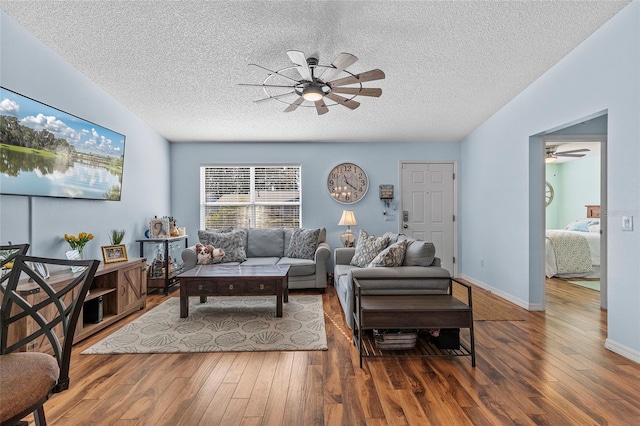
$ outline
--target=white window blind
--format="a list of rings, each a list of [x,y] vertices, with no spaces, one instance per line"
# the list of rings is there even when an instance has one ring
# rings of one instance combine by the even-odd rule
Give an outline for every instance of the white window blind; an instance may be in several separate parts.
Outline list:
[[[201,166],[201,206],[200,223],[201,229],[240,228],[255,228],[278,227],[292,228],[300,227],[301,207],[301,166]]]

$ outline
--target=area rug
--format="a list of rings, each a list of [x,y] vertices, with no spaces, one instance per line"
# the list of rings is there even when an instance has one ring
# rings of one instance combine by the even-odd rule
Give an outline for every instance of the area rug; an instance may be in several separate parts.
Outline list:
[[[274,351],[327,350],[327,344],[321,295],[289,295],[289,301],[283,305],[283,317],[275,317],[276,296],[252,296],[208,297],[207,302],[202,305],[197,297],[190,298],[188,318],[179,318],[179,297],[172,297],[86,350],[82,354],[166,353],[201,352]]]
[[[527,319],[527,311],[516,305],[502,299],[494,295],[489,292],[478,287],[470,284],[472,287],[473,317],[475,321],[521,321]],[[454,283],[453,288],[453,296],[467,304],[467,292],[465,288]]]
[[[600,291],[600,280],[582,281],[584,280],[569,280],[568,282],[572,284],[587,288],[598,291]]]

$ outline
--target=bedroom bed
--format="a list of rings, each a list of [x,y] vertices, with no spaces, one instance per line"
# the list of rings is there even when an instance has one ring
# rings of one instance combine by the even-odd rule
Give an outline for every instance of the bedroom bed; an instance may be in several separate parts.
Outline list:
[[[599,209],[594,211],[592,206],[588,206],[588,215],[595,216],[576,220],[561,230],[546,230],[545,241],[546,260],[545,265],[547,277],[571,278],[573,277],[600,278],[600,230]]]

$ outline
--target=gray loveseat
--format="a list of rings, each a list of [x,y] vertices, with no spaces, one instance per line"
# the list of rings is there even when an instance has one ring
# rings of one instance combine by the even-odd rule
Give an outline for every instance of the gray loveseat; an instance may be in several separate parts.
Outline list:
[[[353,329],[353,319],[352,315],[354,303],[353,278],[357,279],[363,289],[363,294],[417,294],[448,293],[450,272],[440,266],[440,259],[435,256],[435,248],[432,243],[413,239],[402,235],[388,233],[383,236],[388,238],[387,248],[398,241],[407,240],[406,253],[401,261],[401,266],[356,266],[351,264],[357,248],[336,248],[334,252],[334,285],[348,325]],[[394,284],[401,280],[403,290],[394,289]],[[357,241],[361,241],[362,235]]]
[[[210,244],[216,248],[221,248],[226,252],[221,262],[225,264],[260,265],[290,265],[288,284],[289,289],[320,289],[324,292],[327,285],[327,263],[331,254],[331,249],[326,240],[326,229],[251,228],[247,229],[204,230],[198,231],[199,242],[205,245]],[[186,270],[197,266],[197,256],[194,245],[182,251],[182,258]],[[292,235],[297,243],[308,241],[317,235],[316,245],[291,244]],[[288,254],[294,255],[289,258]]]

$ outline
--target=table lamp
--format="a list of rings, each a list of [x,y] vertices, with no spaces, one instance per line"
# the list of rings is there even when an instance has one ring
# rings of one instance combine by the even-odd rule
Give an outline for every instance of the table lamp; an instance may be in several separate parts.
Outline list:
[[[338,225],[347,226],[347,229],[344,234],[341,235],[341,241],[345,247],[353,247],[355,239],[355,234],[351,231],[350,226],[357,225],[356,219],[352,210],[344,210]]]

